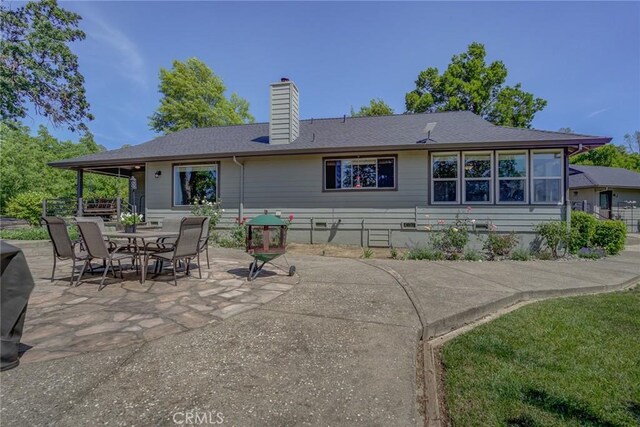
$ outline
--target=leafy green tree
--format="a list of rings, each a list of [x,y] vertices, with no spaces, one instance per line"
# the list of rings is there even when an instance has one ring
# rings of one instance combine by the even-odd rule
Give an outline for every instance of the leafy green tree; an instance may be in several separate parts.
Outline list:
[[[388,115],[394,114],[394,110],[380,98],[377,99],[371,99],[369,104],[361,107],[357,113],[352,107],[351,110],[351,117],[377,116]]]
[[[567,133],[575,133],[574,130],[568,127],[563,127],[558,130],[558,132]]]
[[[31,191],[45,194],[49,197],[76,197],[76,173],[72,171],[49,167],[47,163],[57,160],[99,152],[105,149],[95,143],[90,133],[85,133],[76,144],[70,141],[60,141],[53,137],[44,126],[40,126],[36,135],[31,137],[29,127],[20,125],[10,126],[0,122],[0,133],[2,137],[2,156],[0,156],[0,212],[4,213],[8,202],[23,193]],[[84,178],[85,190],[85,197],[127,197],[128,180],[88,173]]]
[[[249,102],[233,93],[228,99],[225,95],[226,88],[221,78],[215,74],[207,65],[196,58],[191,58],[184,62],[174,60],[171,70],[161,68],[159,90],[162,95],[158,109],[150,117],[150,128],[158,132],[169,133],[183,129],[249,123],[255,120],[249,112]]]
[[[78,60],[68,44],[85,39],[85,33],[77,27],[81,17],[77,14],[58,7],[56,0],[29,1],[26,5],[11,9],[5,4],[0,6],[0,33],[2,37],[0,44],[0,112],[3,119],[10,123],[27,115],[29,104],[33,106],[36,112],[46,117],[56,126],[64,124],[71,130],[86,129],[85,121],[94,119],[89,110],[89,104],[85,95],[84,78],[78,69]]]
[[[623,168],[640,172],[640,153],[628,153],[625,147],[611,144],[609,144],[575,156],[570,159],[571,164],[613,167]]]
[[[483,44],[475,42],[469,45],[467,52],[453,56],[448,68],[441,74],[434,66],[420,72],[415,82],[416,88],[405,95],[406,111],[412,113],[451,111],[470,111],[498,125],[530,128],[535,114],[546,106],[546,100],[539,98],[528,92],[523,91],[519,83],[514,86],[504,86],[508,71],[502,61],[495,61],[487,65],[485,60],[486,52]]]

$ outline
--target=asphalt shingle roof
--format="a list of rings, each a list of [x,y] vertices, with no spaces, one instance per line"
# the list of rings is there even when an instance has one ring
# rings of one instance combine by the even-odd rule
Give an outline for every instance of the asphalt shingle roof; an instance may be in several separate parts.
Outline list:
[[[640,189],[640,173],[621,168],[597,166],[570,165],[570,169],[569,184],[570,188],[601,187],[611,187],[634,188]]]
[[[445,112],[441,113],[407,114],[371,117],[358,117],[300,120],[300,136],[290,144],[269,145],[269,123],[189,129],[162,136],[138,145],[50,163],[54,166],[66,167],[139,160],[200,158],[204,156],[259,155],[280,153],[284,154],[353,149],[367,149],[372,150],[393,148],[404,149],[412,148],[421,142],[431,146],[460,143],[475,144],[509,142],[557,142],[600,145],[608,142],[611,138],[497,126],[470,112]],[[424,131],[426,124],[437,123],[428,140]]]

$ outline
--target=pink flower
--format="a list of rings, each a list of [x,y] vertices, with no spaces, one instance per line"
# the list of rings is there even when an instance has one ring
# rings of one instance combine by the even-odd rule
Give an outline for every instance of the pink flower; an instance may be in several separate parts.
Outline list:
[[[471,212],[472,210],[472,208],[473,207],[469,206],[466,208],[467,212]]]
[[[491,224],[490,228],[494,231],[497,230],[498,227],[494,224]]]
[[[293,213],[292,215],[291,213],[288,218],[290,222],[293,221],[294,217]]]
[[[445,220],[443,219],[439,219],[438,222],[439,225],[443,225],[445,224]]]

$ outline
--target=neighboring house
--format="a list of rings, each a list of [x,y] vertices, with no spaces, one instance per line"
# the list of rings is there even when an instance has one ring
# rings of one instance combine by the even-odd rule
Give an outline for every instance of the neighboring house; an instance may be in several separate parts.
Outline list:
[[[298,89],[293,82],[284,79],[271,85],[270,122],[254,124],[182,130],[138,145],[51,163],[55,167],[77,170],[80,183],[84,172],[104,173],[137,177],[137,205],[143,205],[147,221],[161,222],[163,218],[187,214],[194,199],[221,200],[226,211],[221,226],[230,227],[236,217],[250,217],[265,211],[295,216],[288,240],[318,243],[329,242],[370,246],[400,246],[424,243],[428,226],[436,226],[440,220],[451,224],[457,217],[474,219],[478,230],[485,231],[493,224],[502,232],[517,231],[530,240],[536,223],[563,219],[566,214],[568,155],[608,143],[611,138],[495,126],[470,112],[451,112],[370,117],[298,120]]]
[[[623,219],[633,231],[637,231],[637,222],[640,217],[640,173],[621,168],[617,168],[597,166],[569,165],[569,176],[570,198],[573,208],[597,214],[601,219]]]

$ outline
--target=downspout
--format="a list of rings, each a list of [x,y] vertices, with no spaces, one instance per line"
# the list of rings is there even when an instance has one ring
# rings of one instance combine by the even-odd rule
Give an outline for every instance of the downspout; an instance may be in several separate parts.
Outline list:
[[[239,221],[241,221],[244,216],[244,164],[238,161],[235,155],[233,157],[233,162],[240,167],[240,184],[239,207]]]

